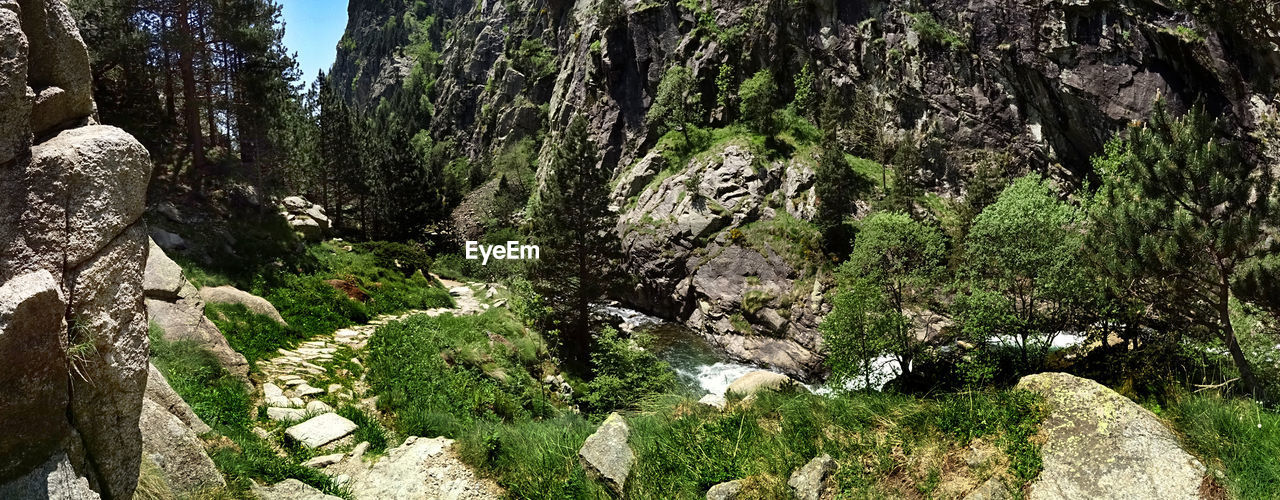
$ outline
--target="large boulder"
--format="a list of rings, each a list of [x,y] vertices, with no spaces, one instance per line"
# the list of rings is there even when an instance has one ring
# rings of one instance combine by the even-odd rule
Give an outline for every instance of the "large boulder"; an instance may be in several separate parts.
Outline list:
[[[46,499],[69,500],[98,500],[102,497],[91,488],[87,479],[78,475],[68,456],[62,452],[57,452],[37,468],[14,480],[0,485],[0,498],[11,499]]]
[[[64,318],[66,308],[60,285],[48,271],[40,270],[14,279],[0,285],[0,361],[0,385],[6,388],[5,403],[0,404],[0,420],[11,431],[0,433],[0,478],[37,467],[65,443],[70,427],[65,414],[69,399],[67,359]]]
[[[141,460],[141,439],[138,422],[147,376],[149,349],[147,312],[143,305],[142,285],[146,246],[146,234],[142,224],[135,224],[79,267],[69,270],[65,277],[70,312],[70,346],[85,346],[70,361],[76,366],[71,381],[73,419],[105,491],[113,498],[129,498],[136,484]]]
[[[165,254],[164,250],[158,246],[153,239],[148,238],[148,254],[146,262],[144,278],[144,291],[147,298],[151,298],[171,301],[178,300],[180,291],[188,284],[182,268]]]
[[[29,46],[26,35],[23,33],[19,13],[20,9],[15,0],[0,0],[0,106],[5,112],[0,114],[0,165],[6,164],[27,152],[31,140],[30,117],[34,95],[27,84],[27,69]]]
[[[401,446],[391,449],[366,470],[355,473],[349,485],[352,496],[355,500],[401,499],[410,500],[459,499],[495,499],[504,497],[502,490],[489,480],[481,478],[457,458],[452,449],[453,441],[442,437],[432,439],[409,437]]]
[[[282,214],[290,226],[300,236],[304,239],[312,241],[321,239],[330,227],[330,221],[322,206],[311,202],[300,196],[292,196],[282,199]]]
[[[248,372],[248,361],[242,354],[234,350],[214,323],[204,316],[202,304],[185,301],[173,302],[150,299],[146,299],[145,304],[151,321],[163,331],[163,338],[170,341],[192,341],[209,351],[231,374],[246,380]]]
[[[622,494],[625,490],[625,485],[635,461],[635,457],[628,443],[630,430],[623,417],[617,413],[612,413],[585,442],[578,454],[584,467],[590,475],[598,478],[617,494]]]
[[[1175,436],[1154,414],[1123,396],[1093,381],[1063,373],[1041,373],[1022,378],[1016,387],[1043,395],[1050,410],[1040,429],[1045,440],[1042,446],[1043,470],[1030,488],[1030,499],[1197,499],[1205,471],[1203,465],[1181,448]]]
[[[29,59],[32,63],[28,68],[27,80],[37,97],[31,113],[32,131],[38,136],[56,128],[84,120],[95,112],[89,57],[74,20],[63,1],[20,0],[22,25],[29,42]]]
[[[286,322],[278,311],[270,302],[263,298],[230,286],[200,288],[199,293],[200,298],[207,303],[214,304],[239,304],[245,306],[250,312],[269,317],[281,325],[287,326]]]
[[[206,453],[203,444],[189,426],[162,406],[147,398],[144,403],[139,424],[141,430],[143,452],[158,466],[171,489],[180,495],[194,495],[210,489],[225,486],[225,482],[214,463]]]
[[[795,381],[789,377],[778,373],[761,370],[757,370],[741,376],[733,381],[727,389],[727,393],[731,393],[743,396],[751,395],[761,391],[767,390],[778,391],[795,385]]]
[[[145,398],[158,405],[177,418],[195,434],[199,435],[210,431],[211,429],[171,387],[161,372],[152,363],[149,367],[145,391]]]

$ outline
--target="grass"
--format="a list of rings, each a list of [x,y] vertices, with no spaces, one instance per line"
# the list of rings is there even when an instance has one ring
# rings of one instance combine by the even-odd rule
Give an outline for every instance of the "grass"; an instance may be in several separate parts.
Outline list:
[[[273,357],[279,348],[293,348],[306,338],[303,332],[290,326],[281,325],[269,317],[251,312],[243,304],[206,304],[205,313],[217,326],[234,350],[244,355],[253,368],[258,360]]]
[[[218,445],[210,451],[210,456],[228,481],[228,495],[247,499],[254,480],[273,483],[289,478],[295,478],[331,494],[346,494],[322,472],[301,466],[298,457],[277,455],[271,445],[253,434],[251,430],[254,425],[252,401],[245,385],[225,370],[211,353],[190,341],[171,342],[164,340],[162,331],[153,325],[150,332],[152,361],[174,389],[201,419],[217,433],[229,439],[230,443]]]
[[[1244,399],[1227,399],[1215,394],[1183,394],[1170,401],[1166,409],[1154,408],[1164,417],[1172,422],[1188,449],[1201,458],[1209,468],[1225,473],[1227,487],[1233,498],[1272,498],[1280,488],[1280,462],[1276,458],[1280,453],[1280,415],[1252,401]]]
[[[534,376],[540,370],[539,359],[545,357],[546,347],[539,337],[528,331],[504,309],[493,309],[478,316],[415,317],[380,327],[370,340],[366,354],[369,386],[379,395],[379,408],[395,414],[395,429],[406,435],[431,436],[459,436],[477,422],[510,422],[550,416],[554,413],[551,400],[543,393],[540,380]]]
[[[780,255],[784,260],[804,277],[811,276],[819,270],[818,266],[825,261],[821,245],[821,234],[816,225],[810,222],[795,218],[785,211],[779,211],[775,218],[748,223],[740,229],[746,246],[754,249],[767,257],[770,250]]]

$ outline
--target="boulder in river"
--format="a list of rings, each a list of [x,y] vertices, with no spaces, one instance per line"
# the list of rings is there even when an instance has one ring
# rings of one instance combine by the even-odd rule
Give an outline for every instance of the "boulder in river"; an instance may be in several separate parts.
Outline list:
[[[756,370],[740,377],[729,385],[727,392],[743,396],[748,396],[764,390],[772,390],[776,391],[794,385],[795,381],[788,376],[763,370]]]

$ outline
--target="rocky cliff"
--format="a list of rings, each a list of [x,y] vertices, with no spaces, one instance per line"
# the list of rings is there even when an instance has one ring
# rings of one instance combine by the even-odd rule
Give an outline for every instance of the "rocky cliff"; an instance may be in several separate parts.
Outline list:
[[[631,302],[701,329],[736,356],[766,362],[800,375],[820,366],[820,339],[814,329],[822,292],[797,262],[788,262],[782,252],[725,238],[753,223],[774,221],[780,212],[804,220],[812,215],[811,160],[803,151],[778,160],[720,144],[682,165],[664,165],[657,134],[643,120],[666,68],[683,64],[693,71],[706,125],[721,126],[736,120],[735,90],[739,82],[763,68],[777,76],[781,103],[793,99],[795,78],[808,66],[821,93],[840,91],[856,97],[877,135],[892,141],[939,146],[917,177],[928,188],[945,196],[961,195],[977,161],[994,153],[1012,159],[1005,174],[1037,169],[1074,184],[1090,176],[1090,158],[1124,124],[1145,119],[1155,99],[1163,96],[1176,110],[1200,100],[1248,140],[1259,162],[1275,163],[1278,155],[1260,137],[1276,137],[1278,52],[1271,40],[1247,37],[1247,30],[1177,10],[1168,1],[1138,0],[747,1],[483,0],[475,2],[395,2],[352,0],[349,30],[332,78],[349,84],[350,101],[367,106],[398,93],[404,77],[418,64],[434,77],[426,92],[435,113],[426,127],[438,140],[453,140],[467,156],[479,161],[519,140],[562,127],[577,112],[589,117],[606,163],[617,171],[617,198],[631,270],[640,282]],[[433,18],[415,35],[390,21],[411,11],[415,19]],[[744,309],[740,303],[747,292],[768,300]],[[408,50],[413,41],[430,41],[432,51]]]
[[[140,219],[152,166],[147,151],[132,137],[117,128],[96,125],[87,52],[71,16],[60,0],[0,0],[0,167],[0,382],[7,394],[0,403],[0,422],[6,430],[0,441],[0,498],[131,498],[136,487],[142,450],[139,420],[147,378],[148,334],[142,282],[147,249],[146,229]]]

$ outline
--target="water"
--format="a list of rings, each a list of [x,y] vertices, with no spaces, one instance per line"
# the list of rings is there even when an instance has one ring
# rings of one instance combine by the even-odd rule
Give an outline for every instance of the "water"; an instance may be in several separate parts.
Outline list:
[[[600,307],[600,312],[622,321],[622,329],[626,331],[639,331],[651,336],[653,340],[651,348],[658,357],[669,364],[674,370],[680,383],[696,394],[723,394],[734,380],[750,372],[769,369],[757,365],[729,360],[726,356],[701,336],[682,325],[672,323],[629,309],[611,305]],[[888,356],[883,356],[874,362],[875,372],[871,378],[871,385],[878,390],[899,374],[897,360]],[[823,395],[833,393],[835,388],[824,383],[816,384],[803,384],[813,393]],[[862,379],[845,384],[845,389],[861,389],[864,382]]]

